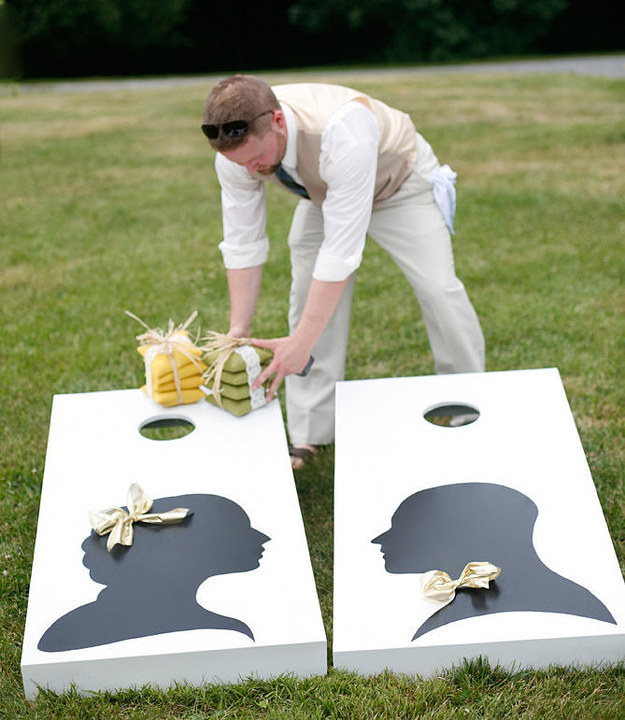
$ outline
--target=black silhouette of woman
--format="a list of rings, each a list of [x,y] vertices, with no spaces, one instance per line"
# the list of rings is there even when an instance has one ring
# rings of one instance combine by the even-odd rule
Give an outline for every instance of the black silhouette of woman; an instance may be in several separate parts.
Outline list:
[[[165,512],[176,507],[187,507],[192,513],[180,523],[163,526],[134,523],[134,541],[131,547],[116,546],[109,554],[106,548],[107,538],[98,536],[94,531],[81,544],[85,554],[83,561],[93,580],[106,585],[94,602],[78,607],[59,618],[44,633],[38,644],[40,651],[55,652],[91,647],[123,640],[192,629],[225,629],[242,633],[254,640],[252,630],[242,620],[213,613],[199,605],[196,600],[197,589],[209,576],[250,571],[259,567],[264,545],[270,538],[251,527],[249,517],[238,504],[221,496],[205,494],[190,494],[154,500],[151,513]]]
[[[400,504],[393,516],[390,529],[371,541],[381,546],[386,568],[389,573],[422,573],[432,570],[443,570],[454,579],[459,577],[467,562],[488,561],[502,569],[500,577],[491,583],[488,589],[458,589],[454,600],[429,617],[417,630],[412,640],[436,628],[461,619],[501,612],[528,611],[560,613],[581,616],[615,624],[615,620],[603,603],[585,588],[557,574],[544,565],[535,551],[532,540],[534,526],[538,513],[536,505],[524,494],[505,486],[487,483],[463,483],[430,488],[411,495]]]

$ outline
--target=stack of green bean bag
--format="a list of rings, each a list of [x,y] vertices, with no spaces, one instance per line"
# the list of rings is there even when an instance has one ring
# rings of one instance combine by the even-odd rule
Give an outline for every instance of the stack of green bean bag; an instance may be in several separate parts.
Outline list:
[[[247,345],[233,350],[224,363],[220,379],[213,374],[205,386],[212,392],[207,397],[208,401],[214,405],[219,406],[215,393],[216,389],[215,385],[219,381],[218,389],[221,402],[221,407],[236,416],[242,416],[265,404],[264,398],[265,388],[261,387],[252,394],[251,386],[258,375],[270,362],[273,356],[272,350]],[[203,359],[210,367],[218,360],[221,351],[214,351],[206,355]]]

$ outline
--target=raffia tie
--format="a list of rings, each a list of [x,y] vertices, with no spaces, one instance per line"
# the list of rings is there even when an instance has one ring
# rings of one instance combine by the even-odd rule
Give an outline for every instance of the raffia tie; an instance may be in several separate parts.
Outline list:
[[[187,328],[195,319],[198,313],[194,311],[185,322],[176,327],[170,318],[167,331],[157,328],[151,328],[141,319],[129,311],[125,311],[127,315],[134,319],[146,328],[146,332],[136,336],[137,341],[142,345],[150,346],[145,358],[146,372],[146,382],[149,396],[152,397],[151,367],[152,359],[158,354],[166,354],[169,358],[173,373],[174,381],[179,405],[182,401],[182,393],[178,371],[174,356],[174,350],[182,353],[185,357],[193,362],[201,372],[202,366],[198,357],[189,351],[189,345],[195,344],[186,335]]]
[[[206,337],[203,337],[201,341],[201,349],[208,353],[218,353],[215,359],[210,365],[203,375],[207,382],[212,381],[212,393],[218,406],[223,409],[221,397],[221,379],[225,363],[236,349],[250,344],[250,339],[237,337],[212,331],[209,331]]]
[[[489,582],[499,577],[502,569],[489,562],[470,562],[464,568],[459,578],[453,581],[445,571],[435,570],[428,571],[424,574],[421,581],[421,588],[426,599],[438,603],[449,603],[454,599],[456,589],[461,587],[478,589],[483,588],[489,588]]]
[[[192,513],[186,508],[177,508],[161,513],[148,513],[154,503],[137,483],[132,483],[129,488],[127,500],[128,512],[119,507],[114,507],[90,511],[89,516],[90,523],[97,534],[101,536],[108,534],[107,547],[108,553],[117,545],[132,546],[134,536],[133,523],[140,522],[165,525],[179,523]]]

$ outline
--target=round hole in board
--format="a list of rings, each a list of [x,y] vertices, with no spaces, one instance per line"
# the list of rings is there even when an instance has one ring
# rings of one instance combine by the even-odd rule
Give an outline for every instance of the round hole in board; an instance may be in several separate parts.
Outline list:
[[[465,426],[474,423],[480,416],[480,411],[475,406],[464,403],[456,402],[448,402],[435,405],[427,409],[423,414],[424,418],[430,423],[438,426],[455,428]]]
[[[189,420],[185,418],[177,416],[168,416],[150,419],[141,424],[139,428],[140,434],[147,439],[160,441],[167,440],[174,440],[179,439],[188,435],[195,429],[195,425]]]

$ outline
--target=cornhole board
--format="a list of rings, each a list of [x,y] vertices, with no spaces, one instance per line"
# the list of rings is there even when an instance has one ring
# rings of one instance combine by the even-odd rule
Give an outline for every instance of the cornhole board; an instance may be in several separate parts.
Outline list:
[[[33,697],[40,687],[62,692],[73,684],[81,692],[186,682],[193,684],[235,682],[248,677],[269,678],[285,673],[303,677],[327,672],[326,640],[290,463],[280,408],[276,401],[239,419],[205,402],[168,409],[156,404],[137,389],[54,396],[22,654],[22,672],[26,696]],[[173,509],[181,496],[193,514],[184,523],[157,528],[136,522],[133,546],[114,550],[122,555],[110,565],[105,540],[91,532],[89,510],[125,505],[129,486],[137,481],[161,512]],[[173,421],[190,423],[194,430],[185,436],[167,440],[150,439],[139,432],[146,424]]]
[[[337,385],[336,420],[334,612],[333,654],[335,667],[368,674],[389,670],[427,677],[480,655],[511,670],[559,665],[600,665],[625,658],[625,584],[558,371],[549,369],[351,381]],[[501,576],[486,589],[457,591],[454,601],[442,607],[425,599],[419,582],[427,570],[442,570],[457,579],[466,562],[487,561],[501,567]],[[426,416],[452,416],[472,408],[480,413],[475,421],[459,427],[428,422]]]

